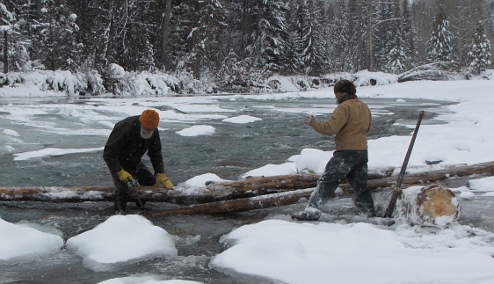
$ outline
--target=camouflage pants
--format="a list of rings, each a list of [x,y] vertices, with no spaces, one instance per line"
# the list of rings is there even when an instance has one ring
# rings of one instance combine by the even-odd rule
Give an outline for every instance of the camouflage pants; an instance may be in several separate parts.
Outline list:
[[[316,189],[309,200],[309,207],[319,208],[331,198],[335,197],[335,191],[343,177],[347,178],[354,192],[353,199],[355,206],[364,213],[371,216],[375,215],[374,203],[371,193],[367,187],[367,169],[368,155],[367,150],[344,150],[334,152],[333,156],[327,164],[324,172],[319,181]]]

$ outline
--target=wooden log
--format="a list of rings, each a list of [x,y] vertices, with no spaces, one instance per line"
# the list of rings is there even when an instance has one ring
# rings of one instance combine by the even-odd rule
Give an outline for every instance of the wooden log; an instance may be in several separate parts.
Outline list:
[[[196,214],[211,214],[237,212],[291,204],[295,203],[301,198],[308,198],[313,190],[312,187],[307,189],[297,190],[289,192],[270,194],[255,197],[232,200],[195,205],[152,213],[153,216],[191,215]],[[423,184],[446,179],[452,176],[465,176],[477,174],[494,175],[494,163],[490,162],[457,168],[453,168],[446,170],[433,171],[425,173],[414,174],[407,176],[403,179],[403,186],[409,186],[419,184]],[[446,208],[445,206],[441,207],[441,202],[429,202],[419,206],[426,213],[421,216],[436,216],[433,218],[440,216],[441,212],[452,212],[442,208]],[[396,178],[391,177],[381,179],[369,180],[368,187],[373,190],[377,190],[390,187],[396,182]],[[440,191],[443,196],[440,198],[431,198],[434,200],[445,200],[444,197],[444,191]]]
[[[449,189],[440,185],[434,184],[425,187],[412,189],[405,191],[404,197],[401,201],[401,213],[409,222],[422,225],[445,226],[455,222],[459,217],[461,209],[459,201],[456,198],[455,194]]]
[[[183,188],[177,188],[173,191],[155,187],[140,187],[130,195],[131,200],[136,194],[141,200],[159,202],[170,202],[180,204],[193,204],[249,197],[283,191],[316,187],[318,175],[291,175],[273,177],[253,178],[234,182],[214,184],[192,193]],[[39,201],[62,202],[105,201],[111,201],[113,197],[113,187],[86,186],[78,187],[0,187],[0,201]],[[484,175],[494,175],[494,162],[457,167],[434,171],[406,175],[403,181],[404,187],[416,184],[425,184],[442,180],[455,176]],[[373,190],[390,187],[397,181],[393,176],[368,180],[368,187]],[[343,189],[350,194],[348,185],[342,185]]]
[[[152,216],[163,216],[184,215],[207,214],[227,213],[251,210],[293,204],[297,202],[302,198],[308,198],[314,189],[310,188],[308,189],[304,189],[286,192],[263,195],[255,197],[221,201],[202,204],[192,205],[191,206],[165,210],[157,212],[151,213]]]

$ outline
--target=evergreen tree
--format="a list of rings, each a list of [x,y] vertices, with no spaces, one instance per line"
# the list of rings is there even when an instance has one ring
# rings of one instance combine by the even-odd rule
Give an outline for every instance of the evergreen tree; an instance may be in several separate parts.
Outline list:
[[[324,67],[328,65],[327,60],[327,51],[325,48],[325,40],[323,33],[322,25],[320,23],[321,17],[320,19],[321,10],[316,8],[313,0],[302,0],[299,7],[299,12],[298,16],[300,24],[300,40],[299,53],[304,73],[312,75],[318,75],[322,73],[324,69]]]
[[[64,5],[62,0],[47,0],[42,3],[39,20],[37,24],[33,26],[34,33],[33,38],[33,46],[31,52],[44,64],[46,68],[53,70],[59,69],[76,69],[80,61],[80,57],[82,49],[82,45],[78,40],[78,34],[79,28],[76,23],[77,15],[71,12],[68,6]]]
[[[330,8],[333,12],[333,16],[329,24],[329,38],[331,42],[330,49],[330,69],[334,71],[349,71],[353,69],[352,64],[352,55],[351,51],[353,50],[351,40],[349,14],[348,8],[345,0],[337,0]]]
[[[475,33],[473,34],[473,38],[468,56],[470,60],[469,67],[472,73],[476,74],[480,74],[481,72],[486,70],[491,63],[490,59],[492,55],[491,52],[491,44],[484,31],[484,27],[481,21],[479,21]]]
[[[441,11],[435,18],[433,26],[432,35],[428,43],[428,47],[427,52],[429,61],[434,62],[440,61],[451,62],[455,60],[454,53],[454,44],[455,40],[454,35],[450,30],[449,21],[446,15]]]
[[[258,65],[271,71],[278,72],[287,68],[286,53],[289,48],[286,42],[287,36],[286,16],[288,9],[287,0],[263,0],[254,2],[252,9],[252,15],[255,19],[255,25],[250,37],[252,43],[246,47],[249,54],[257,59]]]
[[[215,64],[220,62],[222,49],[222,40],[221,36],[225,27],[225,18],[224,9],[219,0],[207,0],[202,2],[198,1],[195,6],[196,13],[200,15],[197,19],[197,21],[189,34],[187,38],[191,46],[191,50],[192,70],[196,78],[200,78],[201,70],[204,69],[214,70],[219,67]]]

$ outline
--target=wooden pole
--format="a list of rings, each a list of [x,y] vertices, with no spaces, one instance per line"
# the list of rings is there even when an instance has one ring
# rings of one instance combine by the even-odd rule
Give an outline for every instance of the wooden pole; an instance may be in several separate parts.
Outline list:
[[[424,111],[420,111],[416,127],[413,133],[412,138],[407,151],[402,167],[392,194],[392,196],[385,213],[384,217],[388,218],[392,217],[396,205],[397,199],[401,197],[401,188],[406,171],[409,161],[415,142],[421,123],[425,113]]]

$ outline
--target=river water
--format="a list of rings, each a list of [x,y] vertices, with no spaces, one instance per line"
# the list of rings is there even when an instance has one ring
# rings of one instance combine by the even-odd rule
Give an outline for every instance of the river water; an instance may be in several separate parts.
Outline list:
[[[110,185],[111,182],[100,151],[57,156],[47,156],[25,160],[15,160],[15,154],[48,148],[77,149],[103,147],[113,123],[127,116],[138,114],[147,107],[162,109],[161,135],[167,173],[177,184],[197,175],[210,172],[226,179],[236,179],[243,173],[269,163],[281,163],[304,148],[334,149],[333,139],[321,137],[302,124],[307,114],[326,115],[335,107],[333,100],[308,98],[275,99],[244,96],[240,97],[162,98],[117,99],[109,98],[58,98],[0,99],[0,132],[4,129],[14,130],[0,133],[0,186],[47,186]],[[209,267],[210,258],[225,249],[217,242],[221,236],[240,226],[268,218],[286,219],[289,213],[302,208],[303,204],[227,215],[203,216],[151,217],[147,213],[157,209],[167,208],[173,205],[150,203],[144,211],[139,212],[131,205],[131,213],[142,213],[156,225],[162,227],[175,236],[179,257],[171,259],[157,258],[105,267],[92,267],[82,262],[82,258],[65,249],[55,254],[36,259],[9,261],[0,261],[0,283],[95,283],[108,279],[142,273],[157,274],[167,279],[188,279],[211,283],[274,283],[267,279],[238,275],[224,271],[218,271]],[[112,204],[104,202],[97,203],[61,204],[26,202],[0,202],[0,217],[10,222],[19,222],[35,224],[44,230],[53,231],[67,239],[92,228],[113,214]],[[374,129],[370,135],[370,139],[392,135],[410,134],[410,125],[414,125],[418,110],[425,109],[431,114],[423,123],[443,123],[433,118],[435,114],[445,112],[445,102],[383,99],[364,99],[370,106],[373,113]],[[493,199],[473,199],[466,204],[462,221],[494,232],[494,220],[487,217],[478,218],[478,211],[493,207]],[[215,126],[216,132],[213,136],[184,137],[175,133],[186,127],[199,124]],[[242,114],[254,116],[263,120],[249,124],[234,124],[223,122],[223,118]],[[351,214],[352,207],[349,198],[334,201],[335,212]],[[385,200],[386,196],[377,196],[378,200]]]

